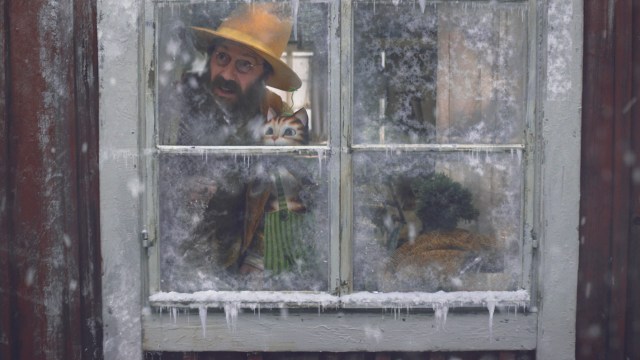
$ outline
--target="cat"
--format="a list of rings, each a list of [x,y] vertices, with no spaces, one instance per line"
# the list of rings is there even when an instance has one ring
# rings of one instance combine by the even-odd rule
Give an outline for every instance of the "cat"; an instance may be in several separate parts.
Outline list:
[[[263,145],[272,146],[296,146],[307,145],[309,142],[309,129],[308,125],[309,121],[306,109],[302,108],[290,115],[285,114],[281,115],[277,115],[273,109],[269,108],[263,130]]]
[[[307,112],[305,108],[301,108],[292,114],[287,114],[277,115],[273,109],[269,108],[263,130],[263,145],[274,146],[294,146],[307,145],[309,142],[308,125],[309,121]],[[281,178],[289,210],[296,212],[304,212],[305,208],[298,195],[301,189],[299,181],[283,166],[277,166],[276,171]],[[272,187],[271,196],[267,204],[266,211],[270,212],[279,210],[279,206],[275,186],[275,171],[272,175]]]
[[[292,271],[297,266],[308,261],[308,246],[303,245],[302,240],[309,217],[305,215],[307,209],[300,197],[303,187],[299,179],[290,172],[289,165],[279,164],[269,170],[270,183],[269,196],[264,208],[264,226],[263,230],[264,250],[264,269],[276,274],[285,271]],[[292,114],[278,115],[270,108],[264,125],[263,140],[263,145],[272,146],[294,146],[307,145],[309,141],[308,130],[308,115],[304,107]]]

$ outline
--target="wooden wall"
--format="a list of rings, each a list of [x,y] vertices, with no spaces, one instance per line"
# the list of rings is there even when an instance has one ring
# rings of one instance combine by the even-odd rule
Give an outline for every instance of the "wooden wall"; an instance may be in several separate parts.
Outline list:
[[[98,152],[98,85],[96,17],[96,0],[47,1],[41,0],[0,0],[0,85],[0,359],[90,359],[102,357],[102,344],[99,224]]]
[[[585,8],[582,149],[581,174],[581,217],[576,359],[640,359],[640,121],[640,0],[620,0],[614,1],[586,0]]]

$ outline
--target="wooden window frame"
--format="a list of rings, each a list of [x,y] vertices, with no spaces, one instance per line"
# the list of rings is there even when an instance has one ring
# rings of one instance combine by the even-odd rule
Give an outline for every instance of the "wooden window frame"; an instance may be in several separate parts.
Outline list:
[[[98,5],[100,13],[115,14],[99,21],[101,93],[100,106],[101,233],[104,265],[103,288],[105,335],[105,355],[115,358],[136,358],[142,350],[167,351],[322,351],[535,350],[541,358],[570,358],[573,354],[577,274],[580,119],[582,40],[582,2],[573,0],[563,9],[559,0],[530,0],[529,73],[527,119],[538,132],[527,134],[536,151],[525,177],[531,181],[529,190],[535,193],[525,232],[531,251],[525,250],[525,266],[533,266],[529,311],[516,314],[506,311],[491,314],[483,307],[448,313],[444,322],[433,301],[429,304],[436,310],[385,311],[377,305],[375,309],[296,308],[262,307],[258,315],[244,314],[229,324],[224,311],[209,311],[204,321],[196,314],[175,315],[174,311],[158,312],[149,307],[147,288],[155,279],[148,279],[146,267],[147,259],[154,259],[146,253],[144,229],[149,234],[148,219],[142,216],[153,202],[147,181],[155,170],[145,150],[152,136],[145,122],[153,111],[147,80],[153,74],[152,46],[148,46],[153,28],[153,2],[105,0]],[[350,222],[349,214],[332,214],[332,219],[341,218],[331,228],[331,269],[330,278],[349,279],[350,267]],[[350,119],[350,86],[336,86],[350,81],[349,54],[341,59],[330,58],[331,65],[342,70],[330,78],[330,113],[340,113],[342,119]],[[336,139],[326,151],[343,159],[330,163],[330,171],[348,174],[350,130],[347,120],[339,126],[330,126],[331,139]],[[331,41],[332,51],[350,47],[351,28],[342,26],[340,36]],[[331,17],[334,22],[351,18],[351,1],[330,2],[340,15]],[[349,208],[349,199],[334,192],[350,193],[350,187],[332,181],[331,196],[341,199],[341,207]],[[571,42],[570,50],[551,41],[567,33]],[[569,89],[552,87],[559,79],[569,81]],[[560,6],[559,15],[569,15],[571,20],[556,19],[557,14],[549,11]],[[566,73],[555,73],[564,61]],[[210,337],[203,336],[203,322]]]

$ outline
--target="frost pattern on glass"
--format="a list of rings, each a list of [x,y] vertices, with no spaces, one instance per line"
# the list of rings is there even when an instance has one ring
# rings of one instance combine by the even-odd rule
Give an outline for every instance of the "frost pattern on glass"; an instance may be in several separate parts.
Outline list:
[[[244,122],[252,122],[260,124],[262,119],[254,118],[253,114],[242,113],[230,115],[217,107],[208,89],[208,56],[196,47],[197,42],[191,27],[195,26],[216,29],[229,14],[239,6],[247,6],[244,0],[218,2],[159,4],[157,15],[157,55],[153,71],[149,73],[151,85],[157,85],[157,106],[158,140],[160,144],[175,145],[254,145],[241,137],[243,129],[238,118],[242,118]],[[287,107],[294,111],[304,106],[310,114],[310,144],[319,144],[327,141],[328,127],[327,81],[328,75],[328,8],[327,4],[303,2],[299,4],[288,1],[277,1],[283,16],[292,17],[294,26],[287,49],[281,59],[290,65],[303,82],[301,88],[293,92],[286,92],[271,88],[269,90],[280,96]],[[180,134],[186,124],[194,136],[182,139]],[[234,136],[241,138],[234,142]]]
[[[190,292],[204,290],[306,290],[323,291],[327,289],[328,255],[328,219],[327,180],[319,175],[328,173],[318,169],[318,159],[269,156],[241,157],[204,155],[176,155],[164,154],[159,157],[158,201],[159,205],[161,290],[166,291]],[[280,246],[270,249],[265,245],[269,236]],[[270,253],[278,267],[269,264],[266,260]]]
[[[521,269],[520,251],[521,207],[521,165],[519,157],[508,153],[470,152],[421,154],[388,152],[384,153],[361,153],[354,155],[354,290],[359,291],[457,291],[516,290]],[[434,194],[419,189],[431,186],[434,174],[444,174],[451,182],[442,181]],[[464,207],[477,209],[468,218],[473,220],[464,220]],[[455,220],[452,224],[442,220],[452,216]]]
[[[527,35],[527,4],[502,4],[456,3],[420,4],[421,9],[416,8],[415,2],[404,1],[394,5],[386,2],[357,1],[354,6],[354,99],[353,112],[354,142],[359,143],[476,143],[488,144],[517,143],[522,141],[525,107]]]

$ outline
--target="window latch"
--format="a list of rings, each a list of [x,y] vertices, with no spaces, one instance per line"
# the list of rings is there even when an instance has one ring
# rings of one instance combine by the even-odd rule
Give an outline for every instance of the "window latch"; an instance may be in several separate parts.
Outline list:
[[[344,280],[341,282],[340,283],[338,279],[338,283],[335,289],[333,294],[337,296],[341,296],[340,295],[349,293],[350,284],[349,281],[345,280]]]

